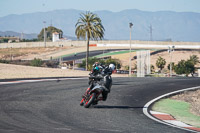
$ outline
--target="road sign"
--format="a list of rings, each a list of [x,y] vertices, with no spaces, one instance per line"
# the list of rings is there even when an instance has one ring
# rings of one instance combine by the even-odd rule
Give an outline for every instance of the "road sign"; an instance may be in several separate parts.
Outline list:
[[[82,62],[82,60],[75,60],[75,64],[81,64]]]

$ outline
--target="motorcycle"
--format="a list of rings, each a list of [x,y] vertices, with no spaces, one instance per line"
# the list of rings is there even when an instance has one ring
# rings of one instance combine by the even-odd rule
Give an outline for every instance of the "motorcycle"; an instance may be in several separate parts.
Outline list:
[[[82,97],[82,101],[81,99],[80,105],[86,107],[84,108],[88,108],[92,105],[96,105],[99,100],[102,100],[102,97],[98,97],[101,95],[105,88],[104,89],[103,82],[103,77],[101,76],[96,76],[94,77],[89,77],[91,83],[90,84],[90,85],[83,96]]]
[[[112,77],[111,79],[112,70],[114,70],[114,66],[115,65],[111,64],[108,66],[93,66],[94,68],[89,75],[90,75],[89,80],[89,85],[90,85],[83,96],[82,97],[82,101],[81,99],[80,105],[86,107],[84,108],[88,108],[92,105],[95,105],[101,100],[105,101],[107,99],[107,95],[110,91],[110,89],[112,85]],[[102,97],[99,96],[102,94]]]

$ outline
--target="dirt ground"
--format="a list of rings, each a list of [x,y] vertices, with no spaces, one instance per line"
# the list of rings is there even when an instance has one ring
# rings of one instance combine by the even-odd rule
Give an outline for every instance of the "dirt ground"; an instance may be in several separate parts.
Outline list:
[[[25,60],[30,60],[35,58],[46,59],[55,58],[64,55],[76,53],[85,51],[86,49],[86,47],[60,47],[62,48],[56,47],[49,47],[47,48],[24,48],[10,49],[12,48],[4,49],[0,49],[0,59],[5,59],[9,60],[11,59],[16,60],[20,59]],[[172,54],[172,62],[175,62],[175,64],[182,60],[186,60],[190,58],[191,55],[197,55],[199,58],[200,60],[200,50],[198,51],[177,51],[175,50]],[[167,67],[170,62],[170,56],[168,52],[167,51],[165,52],[159,53],[155,55],[152,55],[150,61],[151,59],[151,64],[154,65],[155,69],[157,69],[155,63],[156,65],[156,61],[158,58],[160,56],[166,60],[166,63],[165,68],[168,72]],[[125,53],[125,54],[116,55],[112,55],[112,58],[115,58],[120,60],[122,64],[122,68],[129,65],[129,58],[130,54],[129,53]],[[99,50],[104,48],[90,47],[90,50]],[[133,60],[132,63],[132,68],[133,70],[136,64],[136,60]],[[133,52],[131,53],[132,57],[136,55],[136,52]],[[200,67],[200,65],[199,63],[197,67]]]
[[[48,77],[76,77],[83,76],[88,77],[89,71],[74,70],[70,69],[51,68],[38,67],[26,66],[18,65],[8,64],[4,64],[0,63],[0,79],[7,79],[24,78],[31,78]],[[128,77],[128,75],[126,74],[123,75],[119,74],[114,74],[111,76],[116,77]]]
[[[15,48],[17,49],[10,48],[4,49],[0,49],[0,59],[7,60],[20,60],[18,59],[26,60],[30,60],[36,58],[44,59],[48,59],[58,57],[64,55],[76,53],[85,51],[86,49],[86,47],[49,47],[47,48]],[[175,64],[182,60],[186,60],[190,58],[191,55],[197,55],[199,58],[200,60],[200,51],[177,51],[175,50],[172,54],[172,62],[175,62]],[[170,56],[168,52],[167,51],[165,52],[159,53],[155,55],[152,55],[150,60],[151,64],[155,67],[155,70],[159,70],[158,69],[156,66],[156,61],[158,58],[160,56],[166,60],[166,64],[164,70],[164,72],[168,72],[169,74],[169,70],[167,68],[168,64],[170,64]],[[118,59],[121,61],[122,65],[122,69],[124,69],[126,68],[124,67],[129,65],[129,58],[130,54],[128,53],[123,54],[113,55],[110,57]],[[55,74],[59,76],[59,75],[66,76],[64,73],[67,71],[59,70],[55,70],[59,72],[56,73],[63,73],[61,74]],[[99,47],[90,47],[90,50],[98,50],[103,49],[105,48]],[[134,70],[137,63],[136,60],[133,60],[132,63],[132,70]],[[9,71],[11,71],[12,70],[6,71],[4,67],[5,73],[7,75],[9,75]],[[131,55],[133,56],[131,57],[136,56],[136,52],[132,52]],[[9,78],[9,76],[5,76],[4,74],[4,77],[1,76],[0,78],[5,78]],[[38,73],[38,76],[42,77],[42,74]],[[195,67],[200,67],[200,62],[199,64]],[[12,78],[15,77],[14,74],[10,77]],[[49,70],[54,71],[53,69],[47,68]],[[49,75],[48,73],[47,77],[51,76],[54,74]],[[0,67],[1,71],[3,68],[1,65]],[[18,67],[16,66],[15,66],[16,68]],[[3,71],[1,72],[2,74],[3,72]],[[40,72],[43,73],[45,72]]]
[[[69,47],[61,47],[63,48],[55,47],[51,47],[45,48],[41,47],[41,48],[12,48],[0,49],[0,59],[9,60],[11,59],[16,60],[22,59],[23,60],[31,60],[35,58],[46,59],[47,55],[49,60],[50,58],[50,56],[55,55],[57,53],[64,54],[62,53],[61,52],[65,50],[69,50],[71,48]]]
[[[68,70],[59,69],[51,68],[38,67],[24,66],[20,65],[2,64],[0,62],[0,79],[6,79],[23,78],[30,78],[47,77],[67,77],[84,76],[88,76],[88,73],[90,73],[86,71]]]

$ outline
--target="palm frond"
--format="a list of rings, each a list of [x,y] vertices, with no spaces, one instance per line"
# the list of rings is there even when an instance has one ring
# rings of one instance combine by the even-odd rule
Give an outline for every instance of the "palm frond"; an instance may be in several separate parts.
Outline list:
[[[85,36],[89,37],[89,39],[95,40],[99,39],[103,39],[105,29],[104,28],[101,22],[101,20],[97,15],[92,13],[93,12],[86,12],[85,14],[83,13],[80,14],[80,17],[77,22],[75,26],[76,28],[76,29],[75,33],[78,39],[82,38],[84,39],[87,37]]]

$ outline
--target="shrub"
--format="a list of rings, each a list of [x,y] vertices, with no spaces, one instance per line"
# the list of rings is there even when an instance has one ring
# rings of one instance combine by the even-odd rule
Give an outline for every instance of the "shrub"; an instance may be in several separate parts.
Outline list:
[[[151,73],[154,73],[155,72],[155,68],[154,65],[151,64],[150,69],[151,69]]]
[[[0,63],[2,63],[9,64],[10,62],[6,60],[1,60],[0,58]]]
[[[190,61],[195,65],[199,63],[200,63],[199,58],[197,55],[194,55],[190,56],[189,62]]]
[[[110,58],[106,60],[105,63],[106,65],[113,64],[116,66],[116,69],[120,69],[122,65],[121,64],[120,60],[118,59],[114,59]]]
[[[119,69],[121,68],[121,62],[117,59],[106,59],[108,60],[99,59],[95,57],[96,58],[89,58],[88,61],[88,70],[92,70],[93,66],[92,65],[96,62],[98,62],[104,65],[114,64],[118,70]],[[80,64],[78,64],[78,67],[85,68],[86,64],[85,66],[86,62],[86,60],[82,60],[84,61]]]
[[[172,70],[174,70],[175,64],[176,63],[172,62]],[[168,69],[169,71],[170,69],[170,62],[167,67]]]
[[[128,71],[129,69],[129,65],[127,65],[124,67],[125,68],[123,69]]]
[[[166,63],[165,59],[163,59],[163,58],[159,56],[159,57],[156,62],[156,66],[161,69],[159,70],[161,71],[163,69]]]
[[[45,63],[47,67],[56,68],[58,67],[59,63],[58,61],[49,61]]]
[[[186,74],[187,77],[190,73],[193,74],[195,70],[195,68],[193,62],[190,60],[184,61],[186,60],[181,60],[180,63],[179,61],[177,65],[175,65],[174,69],[177,74]]]
[[[99,59],[95,57],[96,58],[88,58],[88,70],[92,70],[92,66],[95,62],[99,62],[100,63],[105,64],[103,60],[101,59]],[[84,61],[80,64],[78,64],[78,67],[81,68],[85,68],[86,64],[86,60],[82,60]]]
[[[41,67],[43,63],[43,61],[42,60],[38,58],[39,59],[35,58],[33,58],[35,59],[31,61],[30,65],[32,66]]]

